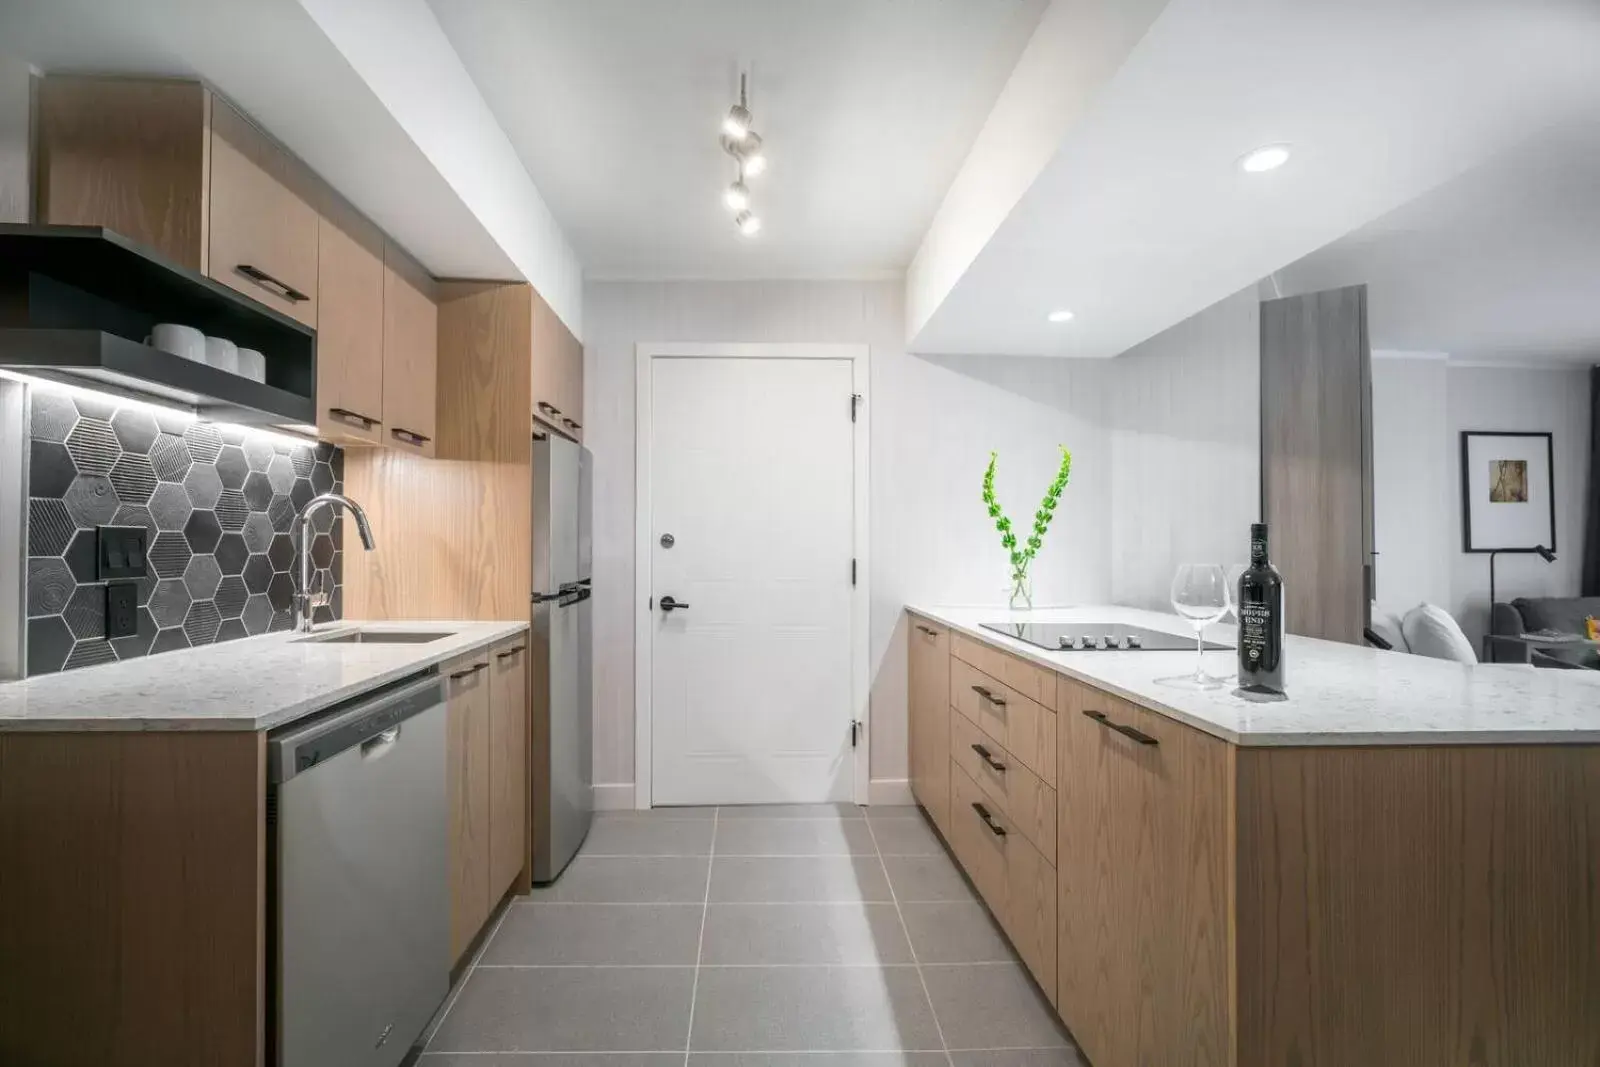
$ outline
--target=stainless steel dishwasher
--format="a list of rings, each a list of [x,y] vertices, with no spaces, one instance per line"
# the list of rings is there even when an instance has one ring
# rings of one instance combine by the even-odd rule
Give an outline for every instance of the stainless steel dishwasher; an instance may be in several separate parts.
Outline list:
[[[395,1067],[406,1055],[447,993],[449,978],[448,801],[446,787],[446,713],[443,683],[436,673],[367,694],[269,738],[269,858],[273,896],[269,909],[269,953],[275,976],[270,1028],[274,1064],[284,1067]]]

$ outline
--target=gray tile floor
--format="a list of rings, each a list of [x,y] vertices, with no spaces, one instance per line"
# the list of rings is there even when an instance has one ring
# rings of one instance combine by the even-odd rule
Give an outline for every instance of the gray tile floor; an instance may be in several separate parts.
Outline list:
[[[428,1067],[1078,1067],[1080,1061],[1048,1005],[917,809],[845,806],[674,809],[599,815],[583,850],[557,883],[510,904],[445,1011],[418,1064]]]

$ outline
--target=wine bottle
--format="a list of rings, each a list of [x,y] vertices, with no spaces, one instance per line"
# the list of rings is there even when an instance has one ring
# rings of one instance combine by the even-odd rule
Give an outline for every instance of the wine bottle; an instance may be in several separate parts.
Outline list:
[[[1265,523],[1251,525],[1251,566],[1240,576],[1237,594],[1239,624],[1238,645],[1240,689],[1247,693],[1284,694],[1284,614],[1282,577],[1268,559],[1268,529]]]

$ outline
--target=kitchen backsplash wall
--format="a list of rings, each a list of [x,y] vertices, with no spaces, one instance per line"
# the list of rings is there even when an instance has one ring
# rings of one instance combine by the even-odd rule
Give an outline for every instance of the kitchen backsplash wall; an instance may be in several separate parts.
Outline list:
[[[339,448],[205,422],[107,396],[30,388],[26,602],[26,673],[33,676],[291,628],[299,561],[291,527],[302,506],[318,493],[342,490],[344,456]],[[140,580],[137,635],[105,639],[105,583],[96,580],[97,526],[145,526],[149,576]],[[324,508],[313,524],[314,591],[329,591],[330,604],[317,610],[318,622],[342,617],[341,524]]]

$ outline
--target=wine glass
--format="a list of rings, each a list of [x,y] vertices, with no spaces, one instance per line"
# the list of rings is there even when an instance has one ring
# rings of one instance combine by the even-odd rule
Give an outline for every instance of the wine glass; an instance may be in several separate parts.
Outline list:
[[[1197,656],[1195,674],[1190,678],[1180,680],[1187,688],[1212,689],[1222,685],[1221,681],[1204,674],[1204,628],[1221,620],[1230,608],[1233,598],[1228,589],[1228,575],[1221,564],[1183,564],[1177,570],[1171,586],[1171,600],[1176,611],[1195,627],[1197,642]]]

